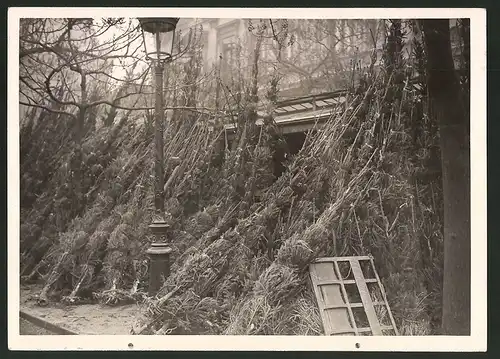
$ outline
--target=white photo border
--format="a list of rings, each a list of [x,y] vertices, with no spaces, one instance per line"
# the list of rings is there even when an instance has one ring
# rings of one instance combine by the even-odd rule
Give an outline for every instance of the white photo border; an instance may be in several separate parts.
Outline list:
[[[313,8],[97,8],[26,7],[8,9],[8,119],[7,123],[8,167],[8,303],[8,348],[13,350],[186,350],[190,351],[217,350],[251,351],[255,350],[296,351],[486,351],[487,339],[487,264],[486,181],[486,10],[476,8]],[[471,122],[470,134],[471,148],[471,236],[472,240],[471,257],[471,335],[463,337],[444,336],[354,337],[317,336],[197,336],[196,340],[191,336],[66,336],[63,341],[57,336],[19,336],[19,303],[20,285],[19,280],[20,230],[19,194],[20,190],[19,167],[19,22],[21,18],[38,17],[54,18],[69,17],[135,17],[140,16],[171,16],[193,18],[339,18],[403,18],[470,18],[471,44]],[[133,349],[128,346],[133,343]]]

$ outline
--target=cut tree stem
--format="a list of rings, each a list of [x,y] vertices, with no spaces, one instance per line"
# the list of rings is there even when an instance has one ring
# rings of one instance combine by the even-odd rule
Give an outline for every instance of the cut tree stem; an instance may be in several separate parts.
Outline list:
[[[38,301],[39,305],[47,305],[48,303],[48,293],[53,284],[58,280],[61,275],[62,274],[58,271],[61,265],[65,259],[68,254],[68,252],[64,252],[61,256],[58,262],[52,271],[48,279],[39,296],[39,297]]]

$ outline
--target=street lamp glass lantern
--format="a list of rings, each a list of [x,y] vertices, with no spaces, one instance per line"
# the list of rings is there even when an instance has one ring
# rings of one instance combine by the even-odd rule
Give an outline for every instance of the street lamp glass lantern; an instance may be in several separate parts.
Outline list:
[[[169,62],[172,58],[174,42],[175,29],[180,18],[139,18],[143,36],[145,50],[147,59],[154,61]]]

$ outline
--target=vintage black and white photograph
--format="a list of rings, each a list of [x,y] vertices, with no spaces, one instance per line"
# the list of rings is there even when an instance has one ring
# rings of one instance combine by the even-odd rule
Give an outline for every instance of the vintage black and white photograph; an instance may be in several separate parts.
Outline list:
[[[484,13],[473,12],[477,21],[463,9],[456,17],[439,16],[439,9],[418,17],[410,9],[398,16],[397,9],[383,18],[357,9],[331,10],[318,17],[262,9],[257,17],[242,10],[221,17],[199,10],[196,16],[179,16],[183,12],[118,10],[56,11],[44,8],[25,16],[20,8],[15,14],[14,56],[9,52],[10,91],[9,106],[15,108],[16,117],[8,116],[15,148],[9,147],[10,185],[9,219],[18,229],[9,233],[9,276],[16,285],[9,293],[9,331],[15,327],[16,344],[31,336],[130,336],[130,350],[135,346],[134,336],[270,336],[327,337],[334,343],[364,343],[362,336],[407,337],[474,336],[486,334],[486,309],[485,164],[485,69],[485,30]],[[480,182],[471,198],[471,177]],[[485,351],[486,338],[476,337]]]

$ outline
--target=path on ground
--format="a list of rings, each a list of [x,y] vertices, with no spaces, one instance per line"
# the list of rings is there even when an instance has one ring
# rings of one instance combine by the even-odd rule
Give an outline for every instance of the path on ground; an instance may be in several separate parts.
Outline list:
[[[20,319],[20,335],[56,335],[54,333],[33,324],[29,321],[25,319],[21,318]]]
[[[139,306],[135,304],[112,307],[98,304],[85,304],[72,306],[68,306],[57,303],[50,303],[44,307],[37,306],[36,295],[40,293],[42,287],[34,285],[26,286],[21,284],[20,293],[20,310],[26,313],[66,329],[85,335],[130,335],[130,330],[139,312]],[[20,334],[35,335],[47,335],[47,333],[41,329],[22,319],[20,320]]]

